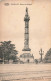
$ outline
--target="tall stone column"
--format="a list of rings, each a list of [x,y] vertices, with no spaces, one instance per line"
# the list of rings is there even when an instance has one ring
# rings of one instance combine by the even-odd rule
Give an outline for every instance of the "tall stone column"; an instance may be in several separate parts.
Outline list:
[[[31,49],[29,47],[29,22],[30,18],[28,14],[28,8],[26,8],[26,13],[24,18],[25,26],[24,39],[24,47],[22,51],[23,51],[23,54],[20,55],[20,60],[24,63],[33,63],[34,61],[34,57],[32,53],[31,55]]]
[[[26,13],[24,19],[25,23],[25,27],[24,40],[24,47],[23,51],[30,51],[31,49],[29,47],[29,22],[30,18],[28,14],[28,8],[26,8]]]

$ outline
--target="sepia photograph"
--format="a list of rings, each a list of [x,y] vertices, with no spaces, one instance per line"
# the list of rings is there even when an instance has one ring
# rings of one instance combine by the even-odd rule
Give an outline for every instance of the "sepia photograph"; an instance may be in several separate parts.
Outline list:
[[[51,0],[0,0],[0,81],[51,81]]]

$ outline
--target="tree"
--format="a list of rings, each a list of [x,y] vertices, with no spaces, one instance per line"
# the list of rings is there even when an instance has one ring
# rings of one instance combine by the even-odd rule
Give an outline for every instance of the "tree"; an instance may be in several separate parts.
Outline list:
[[[2,47],[0,45],[0,59],[3,59]]]
[[[51,47],[47,52],[44,59],[43,60],[44,63],[51,63]]]
[[[15,45],[10,43],[12,42],[10,41],[3,41],[5,42],[0,42],[1,43],[0,46],[0,57],[1,59],[6,60],[8,60],[8,63],[10,59],[15,60],[16,56],[18,53],[19,52],[15,50]],[[3,59],[3,58],[4,58],[5,59]]]

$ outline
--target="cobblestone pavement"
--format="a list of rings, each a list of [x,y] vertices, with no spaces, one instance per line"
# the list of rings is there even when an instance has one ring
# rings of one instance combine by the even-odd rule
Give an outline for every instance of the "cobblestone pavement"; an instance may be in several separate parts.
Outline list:
[[[37,64],[4,64],[2,65],[1,63],[0,68],[0,81],[51,81],[51,65],[49,64],[41,64],[35,65]]]

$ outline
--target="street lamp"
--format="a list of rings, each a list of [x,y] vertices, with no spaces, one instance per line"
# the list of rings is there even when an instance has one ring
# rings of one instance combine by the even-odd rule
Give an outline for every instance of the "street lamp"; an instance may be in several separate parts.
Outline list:
[[[4,52],[3,54],[3,65],[4,63]]]
[[[42,47],[39,52],[39,53],[41,56],[40,62],[44,61],[43,60],[42,56],[44,53],[44,51],[42,51]]]

